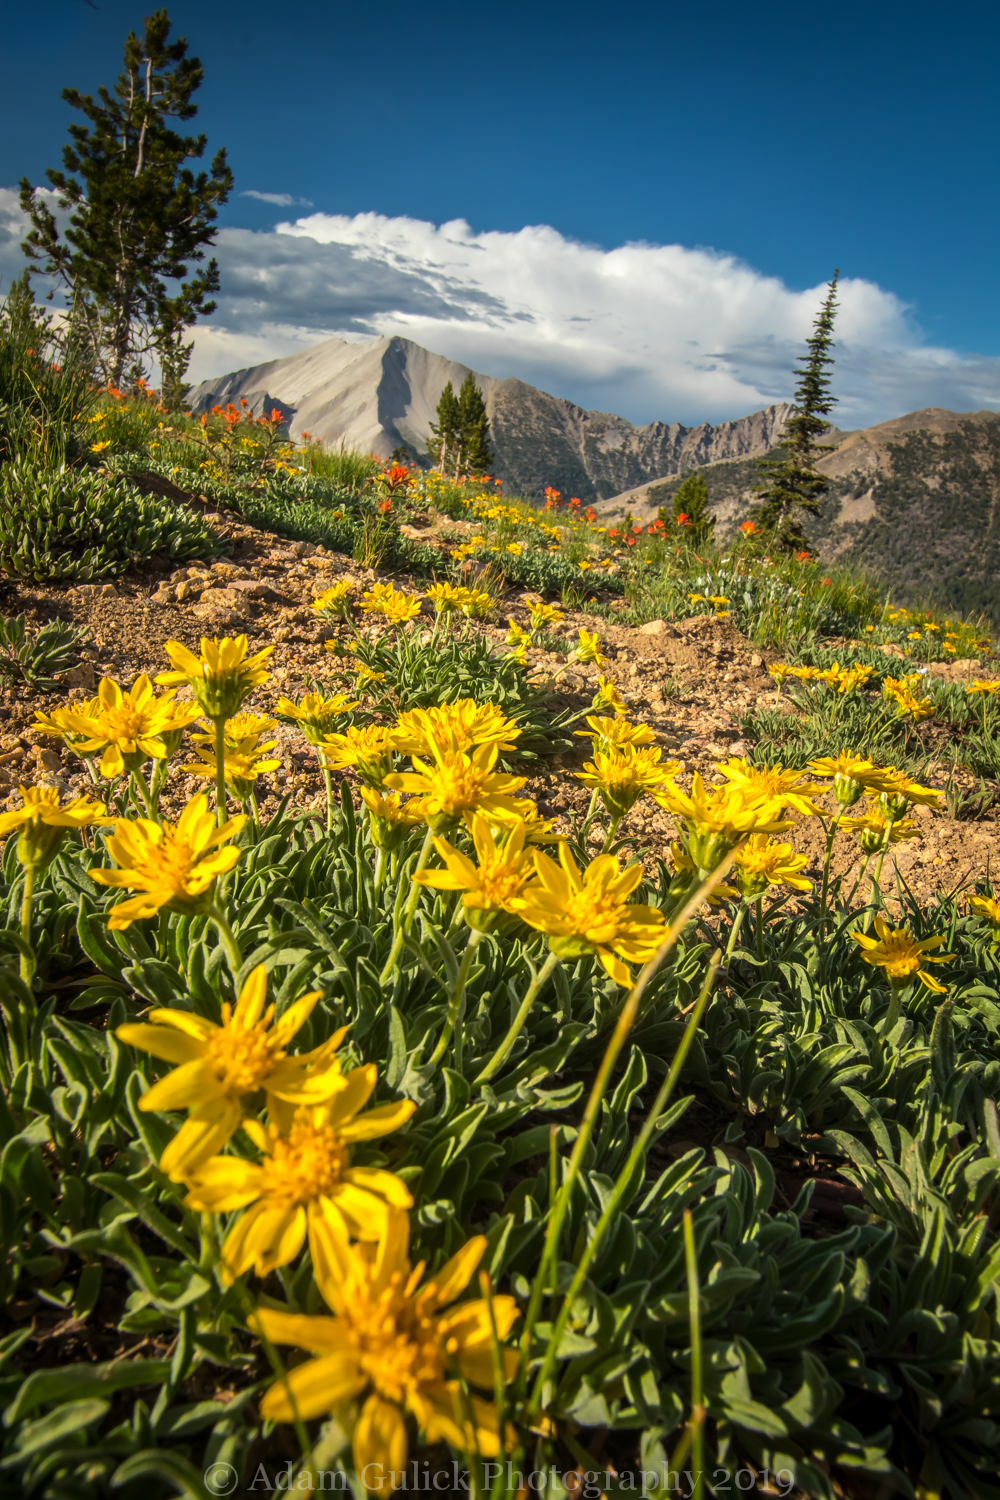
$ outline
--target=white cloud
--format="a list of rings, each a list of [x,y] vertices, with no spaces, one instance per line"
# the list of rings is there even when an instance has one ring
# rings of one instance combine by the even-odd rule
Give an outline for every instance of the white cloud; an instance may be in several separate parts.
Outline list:
[[[311,200],[286,193],[271,193],[254,190],[244,190],[238,196],[251,198],[280,207],[291,207],[295,206],[312,207],[313,205]]]
[[[587,407],[616,412],[634,421],[718,421],[791,397],[794,369],[824,291],[822,285],[798,292],[727,254],[675,245],[629,244],[608,250],[567,239],[549,226],[531,226],[516,232],[475,232],[462,220],[441,225],[368,213],[352,217],[312,214],[268,231],[223,229],[215,250],[223,276],[218,312],[198,330],[191,374],[197,380],[296,351],[334,333],[351,338],[398,333],[493,377],[512,375]],[[865,425],[929,405],[965,410],[1000,407],[1000,360],[928,344],[900,298],[870,282],[848,278],[841,282],[833,376],[838,426]],[[5,278],[22,231],[14,192],[0,189],[0,274]]]

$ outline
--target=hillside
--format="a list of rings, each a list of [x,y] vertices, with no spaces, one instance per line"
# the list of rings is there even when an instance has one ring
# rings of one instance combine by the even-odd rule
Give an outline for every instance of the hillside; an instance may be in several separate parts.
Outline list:
[[[902,599],[939,604],[1000,618],[1000,539],[996,506],[1000,495],[1000,415],[986,411],[964,414],[931,407],[857,432],[830,434],[836,446],[818,465],[833,481],[822,518],[806,526],[823,560],[860,565],[886,576]],[[724,533],[746,514],[758,474],[752,459],[703,466],[711,503]],[[609,520],[630,511],[639,518],[653,517],[660,506],[671,504],[679,478],[631,489],[598,506]]]
[[[494,473],[522,492],[539,495],[546,484],[591,503],[656,478],[679,474],[694,466],[754,456],[771,447],[789,407],[778,405],[730,422],[687,428],[678,423],[655,422],[637,426],[614,414],[589,411],[513,378],[500,380],[474,372],[487,404],[496,456]],[[294,438],[306,432],[330,446],[354,448],[386,458],[403,446],[416,458],[425,454],[437,403],[447,380],[457,388],[470,370],[403,338],[378,338],[358,343],[332,338],[301,353],[222,376],[196,386],[191,397],[194,412],[246,398],[254,413],[277,407],[287,418]]]

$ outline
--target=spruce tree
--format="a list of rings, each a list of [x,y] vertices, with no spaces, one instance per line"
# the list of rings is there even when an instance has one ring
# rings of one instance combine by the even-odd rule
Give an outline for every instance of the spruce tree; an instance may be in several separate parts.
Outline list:
[[[443,475],[450,464],[454,466],[461,442],[460,409],[451,381],[447,381],[436,408],[437,422],[430,425],[431,436],[427,451]]]
[[[673,508],[673,515],[675,524],[681,515],[686,516],[685,534],[695,545],[703,545],[711,538],[715,524],[715,518],[708,509],[708,492],[704,476],[692,471],[685,477],[675,493]]]
[[[173,126],[198,113],[192,97],[204,78],[199,59],[187,56],[186,40],[168,41],[171,24],[166,10],[158,10],[146,19],[142,39],[130,32],[124,48],[124,68],[111,92],[102,85],[96,98],[66,88],[61,96],[89,122],[70,125],[71,143],[63,149],[63,170],[46,172],[61,210],[72,210],[64,238],[47,203],[25,178],[21,183],[21,205],[32,225],[22,249],[41,274],[58,279],[65,291],[67,314],[60,333],[64,358],[82,359],[104,380],[117,387],[145,373],[147,356],[157,354],[171,401],[182,399],[191,345],[183,342],[184,330],[216,307],[210,296],[220,285],[214,258],[188,278],[188,262],[204,260],[204,247],[213,241],[218,207],[227,200],[233,183],[224,149],[215,154],[209,171],[194,172],[188,164],[204,155],[206,136],[181,136]]]
[[[489,471],[493,463],[493,456],[490,445],[490,432],[485,403],[482,394],[470,372],[463,383],[458,398],[460,438],[460,452],[459,459],[462,472],[474,475],[482,475]]]
[[[752,513],[770,545],[788,552],[807,549],[810,544],[802,528],[802,515],[818,516],[830,481],[816,470],[815,463],[828,448],[817,441],[832,425],[825,419],[836,403],[827,369],[834,361],[829,351],[833,346],[832,334],[837,307],[836,290],[840,270],[836,270],[807,344],[808,355],[798,361],[798,378],[793,411],[785,425],[780,457],[760,460],[761,482],[755,490],[758,499]]]

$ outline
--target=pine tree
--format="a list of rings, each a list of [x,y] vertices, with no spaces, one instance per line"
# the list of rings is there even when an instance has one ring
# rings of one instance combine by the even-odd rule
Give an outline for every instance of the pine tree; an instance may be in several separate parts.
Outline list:
[[[704,545],[711,537],[714,530],[715,518],[708,509],[708,492],[704,476],[692,471],[683,480],[674,495],[673,514],[675,524],[682,515],[686,517],[685,534],[695,545]]]
[[[828,448],[816,441],[832,426],[825,419],[836,403],[827,369],[834,361],[829,351],[833,346],[832,332],[837,308],[836,291],[840,270],[836,270],[807,344],[808,355],[800,360],[793,413],[784,426],[781,457],[761,460],[762,481],[755,492],[759,498],[752,515],[771,545],[789,552],[807,549],[810,544],[802,528],[802,515],[819,515],[830,480],[816,471],[816,461]]]
[[[490,429],[483,396],[470,371],[463,383],[458,398],[460,438],[460,466],[463,473],[481,475],[489,471],[493,463],[493,456],[490,445]]]
[[[63,149],[63,170],[46,173],[61,210],[73,210],[63,239],[52,212],[26,178],[21,181],[20,205],[32,224],[22,249],[41,274],[58,279],[65,291],[67,313],[61,332],[63,356],[84,360],[103,379],[118,387],[144,373],[147,356],[157,353],[171,399],[182,398],[191,345],[183,343],[183,331],[216,307],[209,295],[219,288],[218,268],[214,258],[188,278],[188,262],[204,260],[204,247],[213,241],[218,207],[227,200],[233,183],[224,149],[215,154],[209,171],[195,172],[186,164],[203,156],[206,136],[181,136],[172,125],[198,113],[192,97],[204,78],[200,61],[188,55],[184,38],[168,44],[171,23],[165,9],[146,18],[143,39],[130,32],[124,47],[124,68],[112,92],[101,86],[97,99],[66,88],[61,97],[89,121],[69,126],[71,143]]]
[[[455,464],[461,444],[460,408],[451,381],[447,381],[436,408],[437,421],[430,426],[431,439],[428,445],[428,452],[442,474],[446,472],[447,466]]]

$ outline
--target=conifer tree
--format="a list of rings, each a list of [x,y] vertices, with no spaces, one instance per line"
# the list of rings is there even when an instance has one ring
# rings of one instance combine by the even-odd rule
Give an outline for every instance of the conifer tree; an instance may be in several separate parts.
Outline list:
[[[798,361],[798,378],[793,411],[784,428],[781,457],[760,460],[761,482],[755,491],[758,499],[752,515],[772,546],[788,552],[808,549],[808,540],[802,528],[802,515],[819,515],[830,481],[815,469],[816,460],[828,449],[817,441],[832,425],[825,419],[836,403],[827,369],[834,361],[829,351],[833,346],[832,332],[837,308],[836,291],[840,270],[836,270],[807,343],[808,354]]]
[[[460,438],[460,467],[463,473],[478,475],[486,474],[493,465],[493,456],[490,445],[490,432],[485,403],[482,394],[470,372],[463,383],[458,398]]]
[[[461,433],[459,401],[449,380],[444,387],[436,409],[437,422],[431,424],[428,451],[441,473],[445,473],[449,465],[454,466],[460,447]]]
[[[709,540],[714,530],[715,518],[708,509],[708,492],[704,476],[692,471],[685,477],[675,493],[673,508],[673,516],[676,524],[682,515],[686,517],[685,534],[695,545],[702,545]]]
[[[64,357],[79,359],[116,387],[144,373],[148,355],[157,354],[170,400],[183,399],[185,373],[192,345],[183,343],[184,330],[215,309],[209,295],[220,285],[214,258],[188,278],[188,262],[204,260],[204,247],[213,241],[218,207],[227,200],[233,181],[224,150],[217,152],[208,171],[194,172],[188,164],[204,155],[206,136],[181,136],[173,126],[197,114],[192,97],[204,78],[199,59],[187,56],[186,40],[168,41],[171,24],[165,8],[146,18],[143,38],[130,31],[124,50],[124,69],[111,91],[102,85],[96,98],[67,88],[61,96],[89,122],[69,126],[71,143],[63,149],[63,170],[46,173],[60,209],[72,212],[63,238],[47,202],[25,178],[21,183],[21,206],[32,225],[22,249],[41,274],[58,279],[66,293],[67,315],[60,334]]]

